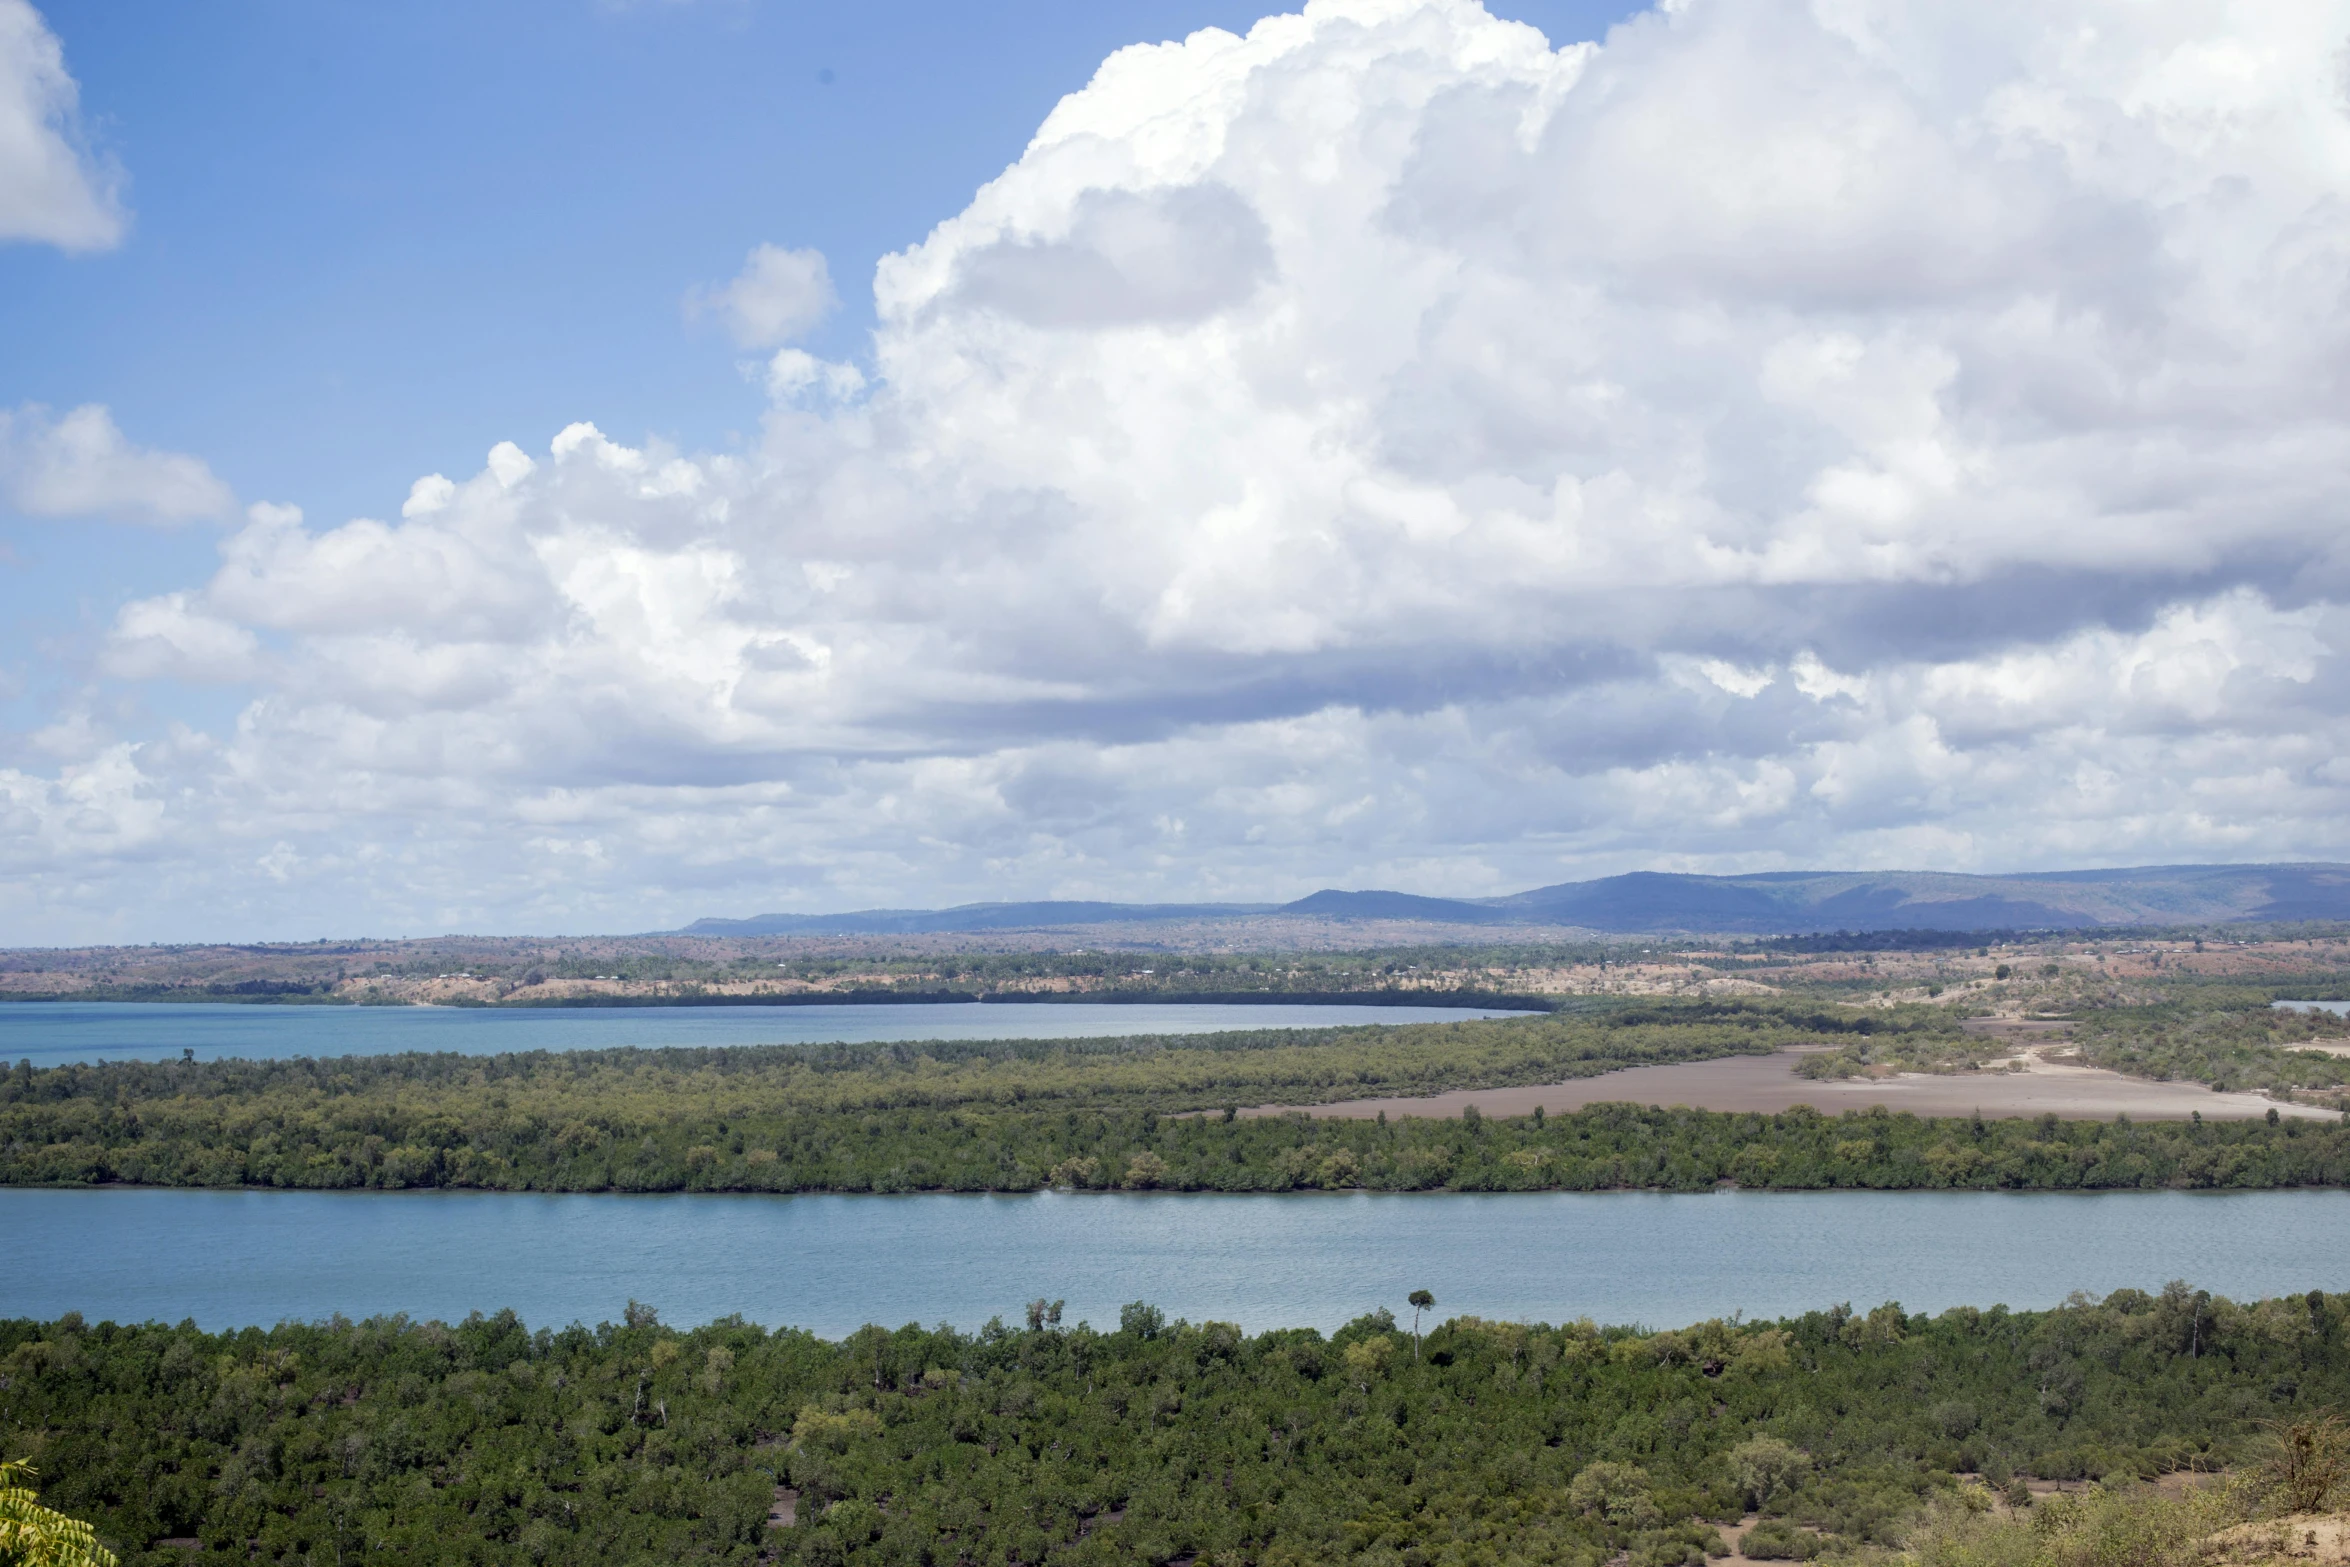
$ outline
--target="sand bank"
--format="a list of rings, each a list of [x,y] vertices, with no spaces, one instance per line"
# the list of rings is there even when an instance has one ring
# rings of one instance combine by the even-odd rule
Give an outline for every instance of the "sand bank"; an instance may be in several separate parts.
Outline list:
[[[1524,1116],[1541,1106],[1547,1114],[1571,1111],[1594,1103],[1623,1102],[1729,1111],[1778,1111],[1805,1104],[1831,1114],[1878,1105],[1927,1117],[1966,1116],[1978,1110],[1988,1118],[2021,1118],[2053,1113],[2064,1119],[2107,1119],[2124,1114],[2139,1120],[2184,1120],[2197,1111],[2209,1120],[2262,1118],[2274,1107],[2281,1115],[2334,1120],[2336,1112],[2274,1101],[2251,1093],[2216,1093],[2194,1083],[2156,1082],[2074,1064],[2049,1062],[2029,1051],[2021,1071],[1990,1070],[1952,1075],[1903,1074],[1887,1078],[1817,1081],[1796,1077],[1793,1068],[1811,1051],[1791,1050],[1773,1054],[1629,1069],[1557,1084],[1463,1091],[1413,1098],[1368,1099],[1303,1107],[1264,1106],[1239,1112],[1245,1116],[1280,1115],[1301,1108],[1309,1115],[1334,1118],[1458,1117],[1469,1104],[1488,1116]]]

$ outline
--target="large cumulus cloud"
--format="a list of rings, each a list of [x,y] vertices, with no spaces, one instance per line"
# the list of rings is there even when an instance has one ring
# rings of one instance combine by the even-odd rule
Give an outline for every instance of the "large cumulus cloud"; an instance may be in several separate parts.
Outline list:
[[[396,519],[323,526],[258,507],[210,582],[125,607],[100,663],[117,677],[229,682],[247,701],[233,726],[131,745],[85,723],[0,779],[22,890],[97,911],[136,867],[163,907],[303,924],[594,926],[728,909],[1039,895],[1283,897],[1330,881],[1478,892],[1642,865],[1914,864],[1955,868],[2346,853],[2343,763],[2350,153],[2345,4],[1687,0],[1565,49],[1462,0],[1318,0],[1302,14],[1119,53],[1052,113],[1017,164],[874,278],[880,326],[863,370],[781,350],[763,440],[730,457],[625,447],[582,422],[531,454],[502,443],[477,476],[420,480]]]

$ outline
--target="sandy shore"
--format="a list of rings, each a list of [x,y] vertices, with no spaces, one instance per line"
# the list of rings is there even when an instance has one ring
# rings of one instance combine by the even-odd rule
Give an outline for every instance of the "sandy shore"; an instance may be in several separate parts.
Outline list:
[[[1488,1116],[1525,1116],[1539,1106],[1547,1113],[1568,1112],[1594,1103],[1621,1102],[1730,1111],[1778,1111],[1805,1104],[1831,1114],[1878,1105],[1927,1117],[1967,1116],[1978,1110],[1988,1118],[2021,1118],[2053,1113],[2064,1119],[2107,1119],[2124,1114],[2138,1120],[2184,1120],[2197,1111],[2208,1119],[2253,1119],[2277,1109],[2282,1115],[2331,1120],[2336,1112],[2278,1102],[2250,1093],[2216,1093],[2194,1083],[2159,1083],[2083,1066],[2045,1061],[2036,1051],[2024,1055],[2025,1070],[1820,1081],[1799,1078],[1793,1069],[1809,1051],[1794,1051],[1625,1070],[1558,1084],[1454,1092],[1424,1097],[1371,1099],[1302,1107],[1264,1106],[1239,1112],[1245,1116],[1280,1115],[1302,1108],[1312,1116],[1338,1118],[1458,1117],[1470,1104]]]

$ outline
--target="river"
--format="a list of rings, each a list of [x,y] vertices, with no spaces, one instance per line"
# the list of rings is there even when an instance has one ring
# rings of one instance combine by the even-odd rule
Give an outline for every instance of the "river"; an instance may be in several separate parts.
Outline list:
[[[512,1306],[533,1326],[616,1320],[632,1297],[686,1326],[727,1314],[839,1336],[863,1323],[950,1322],[968,1329],[1037,1297],[1066,1298],[1069,1319],[1114,1325],[1121,1304],[1148,1299],[1171,1316],[1329,1329],[1427,1287],[1445,1315],[1671,1326],[1734,1311],[1765,1318],[1838,1303],[2047,1307],[2075,1290],[2156,1289],[2175,1276],[2237,1299],[2350,1285],[2350,1192],[2033,1194],[1815,1193],[1207,1196],[1119,1195],[777,1197],[0,1189],[0,1316],[194,1320],[207,1328],[395,1312],[445,1319]]]
[[[581,1008],[376,1007],[293,1005],[32,1002],[0,1004],[0,1065],[28,1059],[36,1068],[76,1062],[173,1059],[192,1049],[198,1059],[361,1055],[424,1051],[484,1054],[532,1050],[943,1040],[1074,1038],[1456,1021],[1521,1014],[1463,1007],[1254,1003],[943,1003]]]

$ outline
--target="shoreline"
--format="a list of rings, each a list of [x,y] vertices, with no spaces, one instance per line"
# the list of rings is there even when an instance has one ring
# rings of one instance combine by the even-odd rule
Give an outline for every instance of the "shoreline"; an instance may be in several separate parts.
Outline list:
[[[1262,1005],[1472,1008],[1525,1015],[1543,1015],[1563,1010],[1564,998],[1478,991],[1151,991],[1029,992],[902,991],[874,990],[733,995],[653,996],[570,996],[540,1000],[374,1001],[318,995],[292,997],[192,995],[91,996],[62,993],[0,996],[0,1008],[12,1005],[163,1005],[390,1010],[429,1009],[493,1012],[708,1008],[919,1005]]]

